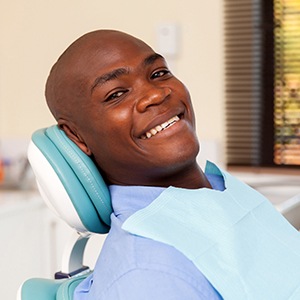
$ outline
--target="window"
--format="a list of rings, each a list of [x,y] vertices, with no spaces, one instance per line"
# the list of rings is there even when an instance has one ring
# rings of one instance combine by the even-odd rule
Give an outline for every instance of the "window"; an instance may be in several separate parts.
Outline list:
[[[227,158],[228,165],[261,166],[300,166],[300,0],[225,0],[225,80],[226,102]]]
[[[275,78],[274,109],[275,142],[274,149],[274,160],[275,164],[292,165],[300,165],[300,0],[281,1],[277,0],[274,4],[274,30]]]

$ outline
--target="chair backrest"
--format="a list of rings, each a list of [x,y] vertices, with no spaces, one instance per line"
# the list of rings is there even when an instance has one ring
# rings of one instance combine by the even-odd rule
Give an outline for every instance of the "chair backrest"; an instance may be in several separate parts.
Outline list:
[[[85,154],[57,126],[53,126],[48,128],[39,130],[34,133],[28,151],[28,158],[36,177],[37,184],[42,196],[48,205],[52,209],[73,228],[80,232],[85,232],[104,233],[108,232],[110,224],[110,215],[112,210],[109,191],[99,171],[90,157]]]
[[[62,271],[55,274],[57,278],[65,277],[65,279],[45,279],[35,278],[26,280],[19,289],[17,297],[18,300],[47,300],[72,299],[74,290],[79,283],[91,272],[88,267],[82,266],[84,249],[90,233],[107,233],[110,227],[110,217],[112,210],[110,196],[107,186],[100,173],[91,158],[86,155],[56,126],[38,130],[34,133],[28,149],[28,159],[34,172],[39,190],[46,203],[57,215],[78,232],[81,236],[75,235],[65,249]]]

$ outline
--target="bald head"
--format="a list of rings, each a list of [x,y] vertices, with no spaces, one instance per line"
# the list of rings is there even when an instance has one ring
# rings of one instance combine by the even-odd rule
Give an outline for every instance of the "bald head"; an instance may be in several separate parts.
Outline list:
[[[122,51],[126,51],[126,44],[132,44],[145,46],[151,48],[142,41],[122,32],[111,30],[97,30],[84,35],[71,44],[59,58],[52,68],[47,80],[45,94],[48,107],[57,121],[61,118],[76,119],[78,105],[80,106],[84,105],[84,101],[90,97],[90,87],[92,84],[93,76],[97,76],[95,73],[95,64],[100,68],[105,63],[105,59],[109,56],[116,55],[120,55]]]

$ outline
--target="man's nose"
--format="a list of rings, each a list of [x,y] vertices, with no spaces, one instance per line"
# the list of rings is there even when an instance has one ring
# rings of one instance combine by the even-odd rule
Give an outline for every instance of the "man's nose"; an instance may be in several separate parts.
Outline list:
[[[170,88],[168,87],[159,87],[151,86],[145,91],[143,91],[143,93],[140,98],[137,102],[136,107],[139,112],[145,112],[149,107],[161,104],[171,93],[172,92]]]

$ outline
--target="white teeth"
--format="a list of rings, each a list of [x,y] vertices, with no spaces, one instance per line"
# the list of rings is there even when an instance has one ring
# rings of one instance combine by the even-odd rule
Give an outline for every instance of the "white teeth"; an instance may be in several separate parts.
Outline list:
[[[148,131],[143,135],[142,134],[141,139],[145,139],[148,138],[148,139],[155,135],[159,132],[174,124],[181,119],[177,116],[175,116],[160,125],[158,125]]]
[[[153,128],[153,129],[150,130],[151,134],[154,135],[157,133],[157,130]]]
[[[158,131],[156,132],[159,132],[163,130],[162,126],[159,125],[154,128]]]
[[[163,129],[167,127],[168,126],[168,122],[165,122],[161,124],[161,125]]]

